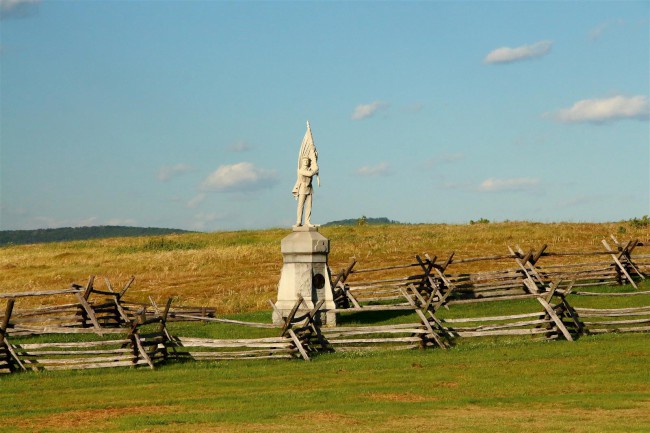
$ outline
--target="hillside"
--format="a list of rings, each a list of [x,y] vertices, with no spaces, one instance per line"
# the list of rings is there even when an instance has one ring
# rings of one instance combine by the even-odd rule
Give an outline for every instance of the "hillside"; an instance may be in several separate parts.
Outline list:
[[[11,244],[16,245],[71,241],[119,237],[150,236],[186,233],[192,233],[187,231],[177,229],[155,228],[130,227],[124,226],[94,226],[92,227],[72,227],[49,229],[25,230],[0,231],[0,246],[9,245]]]
[[[290,228],[272,230],[202,233],[190,233],[149,237],[129,237],[58,243],[7,246],[0,248],[0,293],[63,289],[74,283],[84,284],[90,275],[96,275],[99,286],[107,276],[115,287],[121,287],[134,275],[136,280],[127,297],[134,301],[147,301],[149,296],[161,302],[172,296],[176,297],[176,305],[200,305],[217,307],[218,314],[268,310],[268,300],[276,297],[282,262],[280,241],[291,232]],[[650,239],[650,229],[637,227],[630,223],[552,223],[509,222],[467,225],[424,224],[420,225],[381,225],[322,227],[320,232],[330,240],[329,264],[335,273],[346,266],[352,256],[358,259],[357,269],[408,263],[415,260],[415,254],[428,254],[442,258],[455,251],[455,259],[508,253],[508,247],[520,246],[525,250],[547,244],[549,251],[585,251],[602,249],[601,241],[614,233],[622,243],[635,238],[647,244]],[[481,271],[484,261],[472,264],[472,271]],[[25,299],[20,303],[44,302],[48,299]]]

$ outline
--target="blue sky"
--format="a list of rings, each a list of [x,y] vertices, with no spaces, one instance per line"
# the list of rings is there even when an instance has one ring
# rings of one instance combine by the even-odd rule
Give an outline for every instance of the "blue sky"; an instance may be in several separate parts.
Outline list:
[[[319,223],[365,215],[415,223],[465,223],[472,219],[554,221],[617,221],[650,214],[650,131],[649,127],[650,5],[647,1],[577,2],[289,2],[0,0],[0,185],[2,230],[94,225],[156,226],[208,231],[292,226],[296,205],[292,195],[298,150],[309,119],[319,154],[321,185],[315,192],[312,222]]]

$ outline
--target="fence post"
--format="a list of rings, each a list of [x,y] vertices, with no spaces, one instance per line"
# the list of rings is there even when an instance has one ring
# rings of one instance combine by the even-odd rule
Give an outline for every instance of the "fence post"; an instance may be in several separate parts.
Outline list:
[[[0,347],[6,347],[7,351],[9,355],[18,365],[22,370],[27,370],[23,364],[14,350],[13,347],[6,337],[8,327],[11,315],[12,314],[15,300],[13,299],[9,299],[6,306],[4,318],[0,324]],[[9,363],[9,367],[11,371],[11,366]]]

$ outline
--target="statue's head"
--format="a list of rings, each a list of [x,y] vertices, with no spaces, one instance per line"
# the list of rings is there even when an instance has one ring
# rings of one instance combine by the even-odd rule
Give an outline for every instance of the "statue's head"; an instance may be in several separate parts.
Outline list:
[[[309,167],[310,165],[310,159],[307,157],[303,157],[301,160],[301,166],[304,167]]]

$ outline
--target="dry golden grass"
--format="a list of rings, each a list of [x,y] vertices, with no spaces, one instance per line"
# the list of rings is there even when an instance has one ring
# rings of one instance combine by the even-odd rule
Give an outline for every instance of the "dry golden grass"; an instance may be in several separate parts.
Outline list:
[[[287,228],[261,231],[247,231],[176,235],[151,238],[126,238],[6,247],[0,248],[0,293],[64,289],[72,283],[84,284],[89,275],[98,275],[98,285],[103,284],[103,277],[107,277],[118,290],[134,274],[137,279],[125,298],[134,301],[145,301],[149,295],[159,302],[174,295],[177,305],[215,306],[220,314],[268,309],[267,299],[275,298],[282,263],[280,240],[291,232]],[[553,224],[511,222],[473,225],[403,225],[321,228],[321,233],[331,240],[330,265],[335,272],[349,263],[351,257],[357,257],[359,269],[414,262],[414,255],[426,253],[443,258],[452,252],[459,258],[508,253],[507,247],[519,245],[525,250],[548,244],[548,250],[556,252],[602,250],[601,240],[615,233],[621,242],[631,239],[650,240],[650,230],[635,228],[626,223],[580,224],[561,223]],[[53,297],[21,298],[20,307],[54,302]],[[471,271],[479,270],[484,265],[474,265]],[[70,301],[58,297],[59,302]]]

